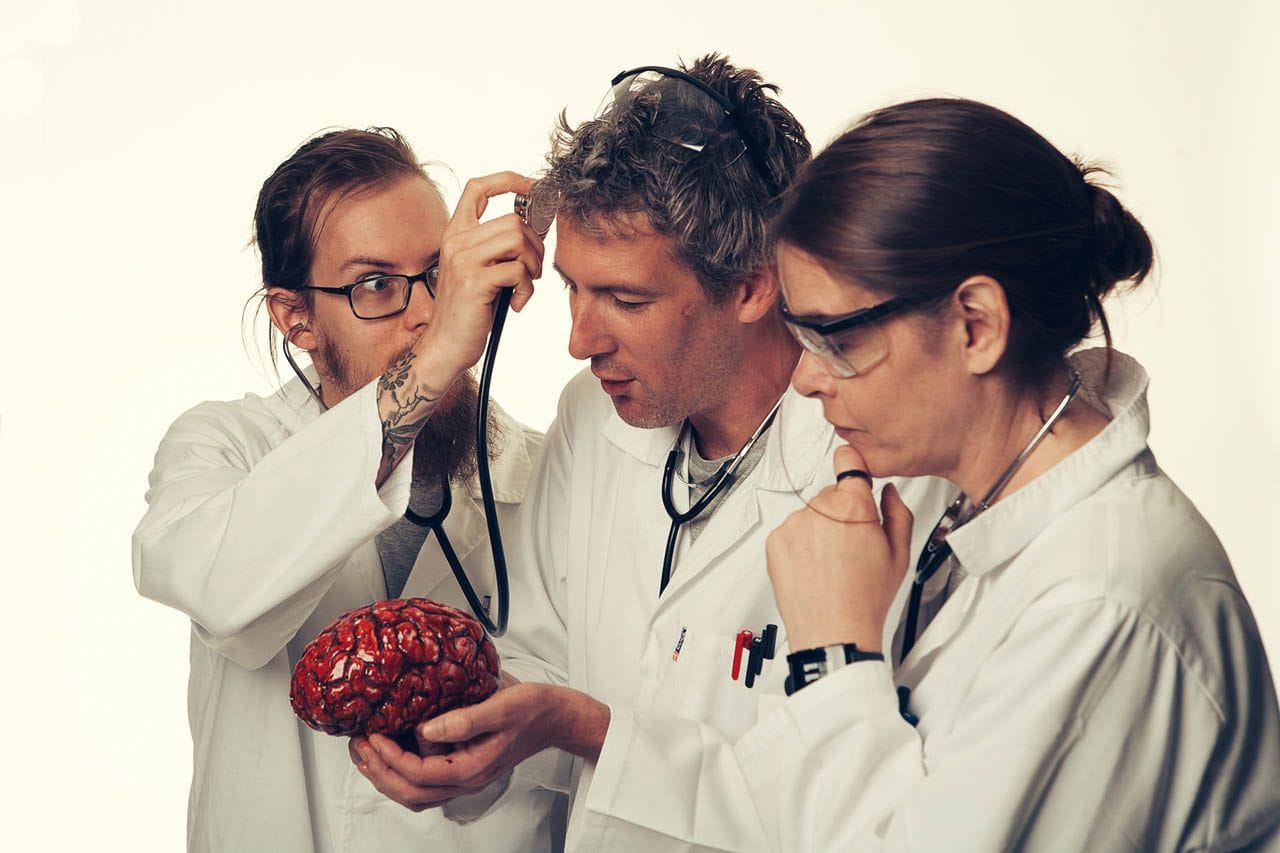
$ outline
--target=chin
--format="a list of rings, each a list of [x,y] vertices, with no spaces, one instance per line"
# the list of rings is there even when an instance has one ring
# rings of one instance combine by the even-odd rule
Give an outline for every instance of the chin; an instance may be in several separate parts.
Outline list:
[[[679,417],[667,414],[660,409],[629,396],[612,397],[615,410],[621,420],[631,427],[642,429],[656,429],[676,425],[683,419]]]

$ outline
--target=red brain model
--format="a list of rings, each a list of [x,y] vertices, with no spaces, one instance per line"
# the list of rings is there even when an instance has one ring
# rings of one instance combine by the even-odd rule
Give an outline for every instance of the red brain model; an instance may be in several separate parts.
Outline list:
[[[497,689],[500,666],[496,649],[476,620],[459,610],[425,599],[405,599],[380,602],[345,612],[308,645],[293,671],[290,698],[295,714],[314,729],[336,735],[382,733],[392,737],[408,732],[419,722],[449,710],[483,701]]]

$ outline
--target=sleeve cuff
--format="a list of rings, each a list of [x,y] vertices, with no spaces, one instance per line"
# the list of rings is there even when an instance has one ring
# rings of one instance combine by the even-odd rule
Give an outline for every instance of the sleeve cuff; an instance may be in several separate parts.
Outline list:
[[[634,711],[609,703],[610,720],[604,741],[592,775],[585,802],[587,811],[610,814],[619,788],[636,727]]]
[[[368,472],[368,483],[375,483],[382,458],[382,427],[377,408],[377,380],[360,389],[329,411],[328,416],[351,420],[352,431],[360,435],[358,447],[362,449],[365,456],[363,466]],[[381,488],[365,493],[364,508],[368,513],[389,515],[391,522],[403,515],[408,506],[412,477],[413,447],[409,451],[393,471]],[[361,452],[353,447],[351,452]]]
[[[754,765],[778,750],[780,743],[797,742],[803,750],[820,747],[837,734],[862,721],[889,713],[897,713],[897,695],[890,668],[886,662],[862,661],[842,668],[797,692],[761,720],[738,741],[735,750],[745,765]]]

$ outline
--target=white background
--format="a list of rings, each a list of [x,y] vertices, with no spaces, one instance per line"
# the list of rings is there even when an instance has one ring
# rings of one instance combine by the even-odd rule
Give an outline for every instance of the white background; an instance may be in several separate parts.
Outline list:
[[[538,169],[553,116],[566,105],[573,120],[588,117],[616,70],[719,50],[766,73],[820,146],[863,110],[916,95],[957,94],[989,101],[1020,116],[1063,149],[1113,163],[1124,199],[1151,231],[1160,253],[1159,279],[1112,308],[1118,345],[1143,360],[1152,374],[1153,446],[1161,462],[1219,531],[1276,660],[1280,660],[1280,582],[1276,566],[1280,461],[1280,345],[1277,341],[1280,170],[1275,165],[1279,22],[1275,3],[962,2],[572,2],[555,4],[476,2],[295,3],[0,0],[0,539],[5,580],[3,627],[12,644],[0,678],[0,722],[6,744],[0,807],[6,849],[181,849],[190,762],[185,707],[187,624],[181,616],[135,596],[128,552],[155,447],[168,423],[193,403],[273,387],[260,342],[241,340],[241,309],[258,284],[256,256],[246,246],[257,189],[276,164],[312,133],[330,126],[393,125],[407,134],[423,158],[447,163],[462,178],[503,168]],[[549,279],[526,314],[510,322],[494,393],[515,416],[545,428],[561,384],[577,368],[566,354],[567,314],[564,290]],[[451,200],[458,185],[441,170]]]

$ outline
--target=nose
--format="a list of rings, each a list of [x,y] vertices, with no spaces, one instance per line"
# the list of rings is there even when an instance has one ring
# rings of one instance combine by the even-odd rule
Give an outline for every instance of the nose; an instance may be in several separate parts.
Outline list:
[[[421,332],[429,323],[434,313],[434,299],[427,290],[424,281],[413,281],[409,287],[409,300],[405,310],[402,315],[405,326],[410,332]]]
[[[836,379],[816,355],[811,352],[805,351],[793,372],[792,383],[797,392],[806,397],[814,398],[831,397],[835,396],[835,385]]]
[[[571,356],[579,361],[611,353],[616,348],[616,344],[608,333],[596,312],[591,308],[590,301],[576,294],[570,293],[571,328],[568,349]]]

